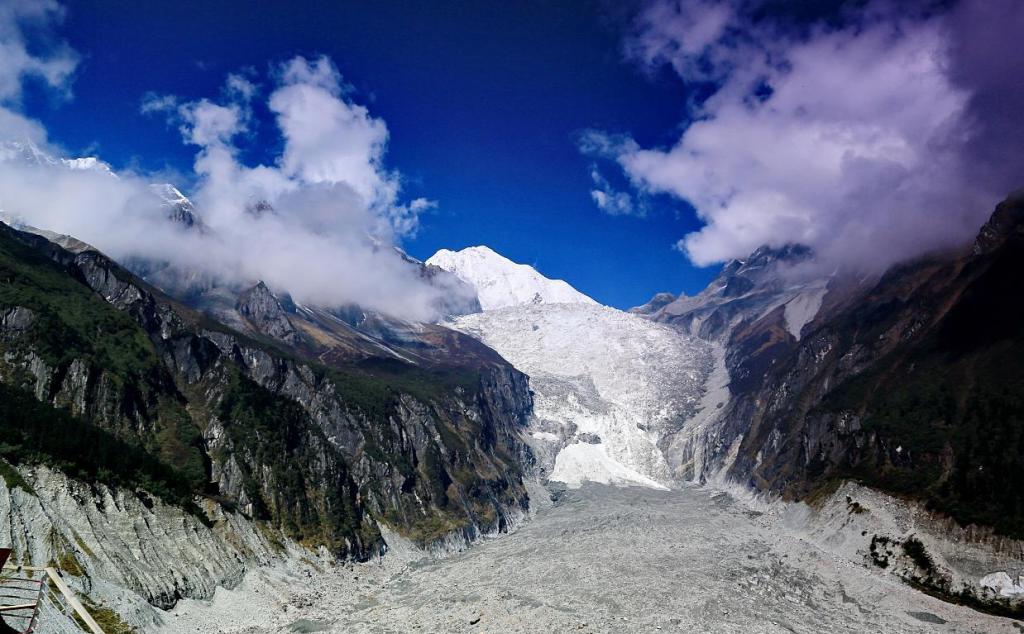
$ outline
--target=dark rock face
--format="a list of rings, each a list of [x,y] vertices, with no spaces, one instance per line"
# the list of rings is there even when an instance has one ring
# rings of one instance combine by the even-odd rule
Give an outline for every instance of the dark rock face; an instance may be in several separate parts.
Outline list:
[[[1024,535],[1024,494],[1009,475],[1024,467],[1024,272],[1024,202],[1010,199],[999,206],[968,253],[938,254],[894,267],[875,282],[861,285],[833,280],[821,313],[798,341],[779,330],[778,316],[770,313],[734,327],[726,350],[734,394],[723,419],[724,457],[730,439],[742,438],[728,474],[761,489],[799,498],[836,479],[851,478],[884,490],[921,499],[960,522],[992,526],[1004,534]]]
[[[206,232],[208,229],[199,216],[192,202],[171,184],[151,184],[150,189],[159,200],[164,211],[166,219],[182,230],[191,231]]]
[[[690,334],[711,340],[725,340],[739,324],[752,321],[774,306],[782,305],[803,293],[825,283],[800,267],[812,259],[813,253],[808,247],[801,245],[787,245],[780,248],[760,247],[745,260],[732,260],[725,265],[719,275],[699,294],[693,297],[683,295],[676,298],[667,293],[659,293],[649,303],[631,310],[652,320],[677,326]]]
[[[640,306],[631,308],[628,312],[643,315],[651,315],[667,305],[675,301],[677,297],[671,293],[665,292],[661,292],[655,294],[648,302]]]
[[[185,201],[175,202],[167,206],[167,219],[187,229],[197,228],[202,226],[193,206],[189,201]]]
[[[276,212],[273,206],[267,200],[257,200],[255,201],[251,201],[245,208],[245,212],[255,217],[262,217],[260,216],[275,214]]]
[[[278,339],[292,345],[296,345],[301,342],[301,336],[291,322],[282,304],[261,280],[258,284],[242,292],[239,297],[236,308],[241,316],[246,319],[255,331],[268,336],[274,339]]]
[[[335,363],[305,356],[301,345],[288,345],[296,332],[282,303],[263,285],[256,285],[239,304],[239,311],[264,333],[292,349],[289,354],[240,334],[174,302],[97,252],[70,253],[42,238],[0,225],[0,382],[32,392],[38,400],[68,409],[76,416],[150,452],[191,485],[196,494],[239,509],[312,546],[324,545],[340,556],[366,558],[383,548],[377,525],[380,521],[426,545],[455,533],[465,538],[514,526],[529,506],[522,475],[533,459],[518,432],[533,405],[526,378],[491,351],[475,350],[462,365],[453,359],[442,371],[384,359]]]
[[[989,220],[981,229],[972,249],[973,254],[978,255],[989,253],[997,249],[1013,236],[1024,232],[1024,193],[1019,193],[998,206]]]

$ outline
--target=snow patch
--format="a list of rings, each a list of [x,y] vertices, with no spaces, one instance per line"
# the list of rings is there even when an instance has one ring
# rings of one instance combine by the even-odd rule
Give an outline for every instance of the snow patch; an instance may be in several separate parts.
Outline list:
[[[999,593],[1003,597],[1012,597],[1020,594],[1024,594],[1024,578],[1018,576],[1016,584],[1007,573],[1002,571],[989,574],[980,579],[979,584],[983,587],[988,588]]]
[[[824,297],[827,291],[825,287],[819,286],[800,293],[785,304],[784,314],[787,330],[799,341],[802,330],[805,325],[814,319],[820,309]]]
[[[15,141],[2,141],[0,145],[0,162],[9,162],[37,166],[63,168],[76,171],[94,171],[118,178],[107,163],[95,157],[63,158],[58,158],[48,153],[30,141],[21,142]]]

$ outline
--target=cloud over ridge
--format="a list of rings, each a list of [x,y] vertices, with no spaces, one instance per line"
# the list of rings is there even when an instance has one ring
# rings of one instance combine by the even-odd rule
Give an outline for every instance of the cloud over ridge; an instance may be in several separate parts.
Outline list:
[[[194,271],[219,284],[241,286],[263,280],[273,288],[289,292],[297,302],[329,306],[354,304],[412,320],[434,320],[442,290],[424,281],[417,267],[399,255],[394,246],[417,231],[420,215],[435,205],[427,199],[402,200],[400,176],[383,165],[389,135],[385,122],[354,101],[331,59],[295,57],[273,66],[264,78],[269,94],[263,95],[252,74],[229,74],[219,97],[185,101],[173,95],[146,95],[141,111],[168,121],[196,151],[193,167],[196,185],[190,196],[201,216],[203,231],[169,222],[165,201],[151,189],[152,176],[125,170],[113,175],[108,169],[72,169],[67,162],[24,160],[26,154],[62,156],[62,149],[49,143],[44,125],[20,113],[20,99],[25,81],[41,79],[52,91],[67,92],[78,57],[63,43],[54,44],[43,53],[31,53],[25,42],[26,24],[45,31],[51,43],[63,12],[56,2],[16,2],[0,8],[0,50],[13,62],[0,69],[0,141],[13,141],[0,149],[0,211],[27,224],[75,236],[122,260],[142,258],[166,262],[183,271]],[[280,154],[270,164],[248,165],[241,160],[240,144],[246,140],[257,100],[265,100],[283,144]]]

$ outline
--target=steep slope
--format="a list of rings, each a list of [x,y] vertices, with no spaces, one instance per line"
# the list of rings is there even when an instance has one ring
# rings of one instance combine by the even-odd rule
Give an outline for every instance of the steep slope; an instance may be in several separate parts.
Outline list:
[[[790,245],[780,248],[761,247],[744,260],[733,260],[727,263],[717,277],[698,295],[692,297],[658,293],[649,303],[629,310],[661,323],[672,324],[691,334],[710,340],[727,341],[738,324],[752,322],[781,308],[777,316],[779,325],[796,339],[800,338],[803,328],[815,318],[821,308],[830,280],[819,275],[812,263],[813,255],[809,249],[800,245]]]
[[[534,394],[535,416],[529,428],[549,479],[577,486],[586,481],[664,487],[675,481],[662,449],[697,411],[704,384],[712,368],[711,346],[675,330],[608,307],[584,304],[528,304],[459,317],[451,325],[482,340],[527,374]]]
[[[982,524],[1009,534],[1022,535],[1024,497],[1005,475],[1019,470],[1024,449],[1020,394],[1024,393],[1022,279],[1024,267],[1024,203],[1018,195],[1001,203],[972,246],[960,252],[938,253],[894,267],[881,276],[855,278],[838,274],[816,279],[812,253],[802,247],[760,248],[747,259],[729,262],[706,290],[694,297],[659,296],[633,312],[722,344],[729,397],[695,445],[705,456],[691,476],[699,480],[721,473],[757,488],[803,498],[828,483],[848,477],[893,493],[920,499],[961,522]]]
[[[730,262],[705,292],[666,303],[662,299],[637,312],[646,318],[676,326],[722,344],[729,397],[692,446],[703,455],[690,477],[698,479],[720,476],[790,497],[805,498],[845,478],[923,502],[959,522],[992,527],[1006,535],[1024,536],[1024,497],[1008,475],[1022,468],[1024,417],[1020,395],[1024,393],[1024,277],[1024,203],[1018,195],[1001,203],[972,246],[957,252],[937,253],[894,267],[881,276],[856,278],[837,274],[820,280],[802,274],[800,263],[813,256],[799,247],[777,251],[761,248],[744,261]]]
[[[452,273],[475,288],[482,308],[484,311],[531,303],[564,303],[597,304],[594,300],[581,293],[562,280],[550,280],[528,265],[514,263],[485,246],[468,247],[458,252],[442,249],[428,259],[426,264]]]
[[[750,425],[731,473],[761,487],[801,496],[831,479],[849,477],[888,491],[919,498],[961,522],[989,525],[1004,533],[1024,537],[1024,493],[1008,475],[1024,467],[1024,300],[1024,202],[1013,198],[1000,205],[969,253],[957,256],[939,254],[894,268],[847,309],[839,312],[790,349],[779,353],[764,380],[741,395],[737,406],[749,414]]]
[[[452,331],[425,324],[413,323],[350,303],[339,306],[296,305],[289,296],[288,289],[270,289],[259,279],[235,281],[226,280],[211,270],[136,254],[119,263],[143,280],[189,307],[204,313],[232,328],[250,335],[275,339],[289,346],[303,346],[302,353],[329,363],[354,362],[375,358],[387,358],[425,365],[458,365],[473,353],[474,346]],[[480,305],[473,288],[448,271],[424,264],[395,247],[388,247],[367,234],[364,241],[375,250],[384,250],[406,267],[410,278],[418,278],[437,292],[432,305],[438,318],[480,311]],[[202,213],[186,195],[169,183],[155,183],[134,202],[141,208],[160,215],[153,219],[155,223],[166,223],[166,230],[203,238],[207,246],[218,249],[218,232],[204,221]],[[57,170],[93,170],[119,178],[106,164],[95,157],[72,159],[55,156],[30,143],[0,142],[0,161]],[[274,320],[282,330],[265,330],[269,325],[242,313],[254,298],[259,299],[263,294],[252,292],[262,286],[286,312]],[[40,235],[74,252],[98,249],[72,237],[29,225],[0,209],[0,219],[19,229]],[[267,201],[257,201],[248,206],[247,212],[256,215],[272,215],[278,213]],[[484,351],[489,360],[495,356]]]
[[[789,245],[779,248],[761,247],[745,259],[729,261],[703,291],[693,296],[658,293],[649,302],[628,311],[645,319],[667,325],[705,341],[711,345],[713,366],[706,382],[698,413],[663,443],[663,452],[676,479],[700,482],[721,478],[735,458],[749,418],[733,401],[733,397],[759,384],[778,356],[793,347],[816,321],[823,320],[851,297],[850,280],[835,275],[822,277],[809,249],[800,245]]]
[[[324,363],[274,341],[248,338],[172,301],[93,249],[71,252],[47,240],[0,224],[0,386],[3,390],[5,435],[0,466],[8,485],[28,492],[40,483],[30,475],[44,465],[130,495],[155,496],[209,523],[210,513],[237,512],[284,537],[339,557],[365,558],[383,550],[379,527],[382,523],[426,546],[444,539],[462,540],[513,526],[525,512],[528,501],[521,475],[529,463],[529,451],[518,439],[532,403],[525,378],[492,352],[470,364],[428,370],[406,362],[369,359],[362,363]],[[129,579],[129,587],[157,605],[166,605],[196,588],[210,589],[209,579],[170,579],[181,572],[167,568],[164,582],[145,585]],[[88,569],[93,556],[80,547],[70,553]],[[152,595],[169,583],[180,588],[179,593]],[[263,292],[256,304],[266,306],[277,300]],[[68,439],[88,442],[73,452]]]

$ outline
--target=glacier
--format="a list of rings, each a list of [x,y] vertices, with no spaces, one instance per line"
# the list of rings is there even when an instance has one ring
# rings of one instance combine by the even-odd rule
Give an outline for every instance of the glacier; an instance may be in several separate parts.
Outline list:
[[[451,318],[444,324],[479,339],[529,376],[534,396],[534,414],[526,437],[535,450],[543,478],[577,488],[586,482],[665,489],[675,485],[677,469],[666,460],[665,450],[678,444],[677,437],[688,421],[707,408],[701,406],[716,359],[712,345],[677,328],[602,305],[560,280],[550,280],[528,265],[514,263],[486,247],[473,247],[457,252],[442,249],[425,263],[451,272],[476,289],[483,312]]]
[[[527,304],[458,317],[446,324],[481,340],[529,376],[534,396],[534,416],[529,434],[547,478],[577,488],[585,481],[664,488],[674,485],[673,470],[667,462],[662,448],[697,412],[714,364],[711,345],[671,327],[601,305],[579,304]]]

